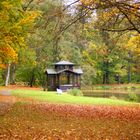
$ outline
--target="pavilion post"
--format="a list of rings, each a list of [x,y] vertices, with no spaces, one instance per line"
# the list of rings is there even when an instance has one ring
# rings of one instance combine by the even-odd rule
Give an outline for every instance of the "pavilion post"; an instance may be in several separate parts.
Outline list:
[[[71,74],[67,73],[67,83],[70,84],[70,75]]]
[[[48,80],[48,75],[45,75],[44,86],[43,84],[44,88],[43,86],[43,91],[46,91]]]

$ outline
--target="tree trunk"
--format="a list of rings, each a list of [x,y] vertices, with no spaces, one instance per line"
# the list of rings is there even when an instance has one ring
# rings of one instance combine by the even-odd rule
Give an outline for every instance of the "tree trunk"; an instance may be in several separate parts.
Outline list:
[[[106,84],[106,77],[104,73],[103,76],[103,84]]]
[[[108,61],[104,61],[103,63],[104,69],[103,80],[103,84],[109,84],[109,62]]]
[[[106,65],[106,84],[109,84],[109,62],[107,60]]]
[[[8,66],[7,73],[6,77],[5,86],[8,86],[10,75],[10,68],[11,64],[9,62]]]
[[[128,83],[131,83],[131,67],[129,63],[128,70]]]
[[[16,69],[16,65],[13,63],[11,66],[10,81],[11,84],[15,84],[15,75]]]
[[[131,83],[131,70],[132,58],[131,52],[129,52],[128,55],[128,83]]]
[[[33,68],[31,76],[30,83],[29,82],[30,87],[34,87],[33,86],[35,82],[35,68]]]
[[[48,76],[45,74],[44,80],[42,81],[44,81],[43,84],[43,90],[46,91],[47,87],[48,80]]]
[[[120,84],[121,80],[121,78],[119,74],[118,76],[118,84]]]

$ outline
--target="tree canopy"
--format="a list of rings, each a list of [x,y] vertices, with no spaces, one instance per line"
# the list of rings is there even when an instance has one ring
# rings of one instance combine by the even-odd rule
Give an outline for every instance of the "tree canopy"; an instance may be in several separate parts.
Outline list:
[[[51,67],[51,64],[60,60],[68,60],[82,67],[84,71],[82,81],[82,85],[122,83],[128,83],[132,82],[136,83],[140,83],[140,8],[140,2],[137,0],[95,0],[77,0],[67,3],[67,1],[60,0],[56,1],[50,0],[29,0],[31,1],[23,0],[1,0],[0,3],[0,69],[0,82],[3,84],[6,78],[9,83],[25,83],[31,86],[38,85],[43,85],[45,80],[44,70],[48,67]]]

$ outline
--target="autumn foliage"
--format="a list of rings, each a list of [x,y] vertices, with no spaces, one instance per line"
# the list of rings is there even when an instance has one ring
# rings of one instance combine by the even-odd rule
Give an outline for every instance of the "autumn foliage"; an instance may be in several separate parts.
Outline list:
[[[19,1],[13,1],[9,0],[3,1],[4,0],[0,1],[0,32],[1,30],[0,39],[0,67],[4,68],[6,63],[7,64],[12,62],[16,62],[18,57],[18,52],[19,52],[21,47],[25,47],[26,46],[26,42],[25,40],[28,34],[29,34],[29,30],[33,25],[35,19],[39,14],[36,10],[36,12],[33,11],[23,10],[22,5],[22,1],[18,0]]]
[[[139,125],[140,119],[140,110],[139,106],[115,106],[117,107],[109,106],[89,106],[73,105],[47,104],[40,104],[35,103],[31,104],[26,104],[16,103],[3,115],[5,116],[0,116],[1,121],[0,122],[0,138],[7,139],[26,139],[55,140],[62,139],[72,140],[70,139],[78,140],[82,140],[87,139],[91,140],[93,139],[98,140],[102,139],[104,140],[108,139],[113,140],[138,140],[139,136],[140,136],[139,132],[140,124]]]

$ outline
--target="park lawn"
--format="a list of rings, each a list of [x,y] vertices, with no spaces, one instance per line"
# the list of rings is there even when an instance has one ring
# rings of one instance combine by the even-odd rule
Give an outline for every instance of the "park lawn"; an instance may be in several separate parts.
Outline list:
[[[32,99],[36,101],[39,101],[51,103],[70,104],[77,104],[94,105],[138,105],[138,103],[136,104],[137,103],[128,102],[123,100],[119,100],[115,99],[116,100],[105,98],[98,98],[77,96],[73,96],[66,93],[59,95],[55,92],[49,92],[30,90],[13,90],[12,93],[12,95],[19,97],[27,98]]]

